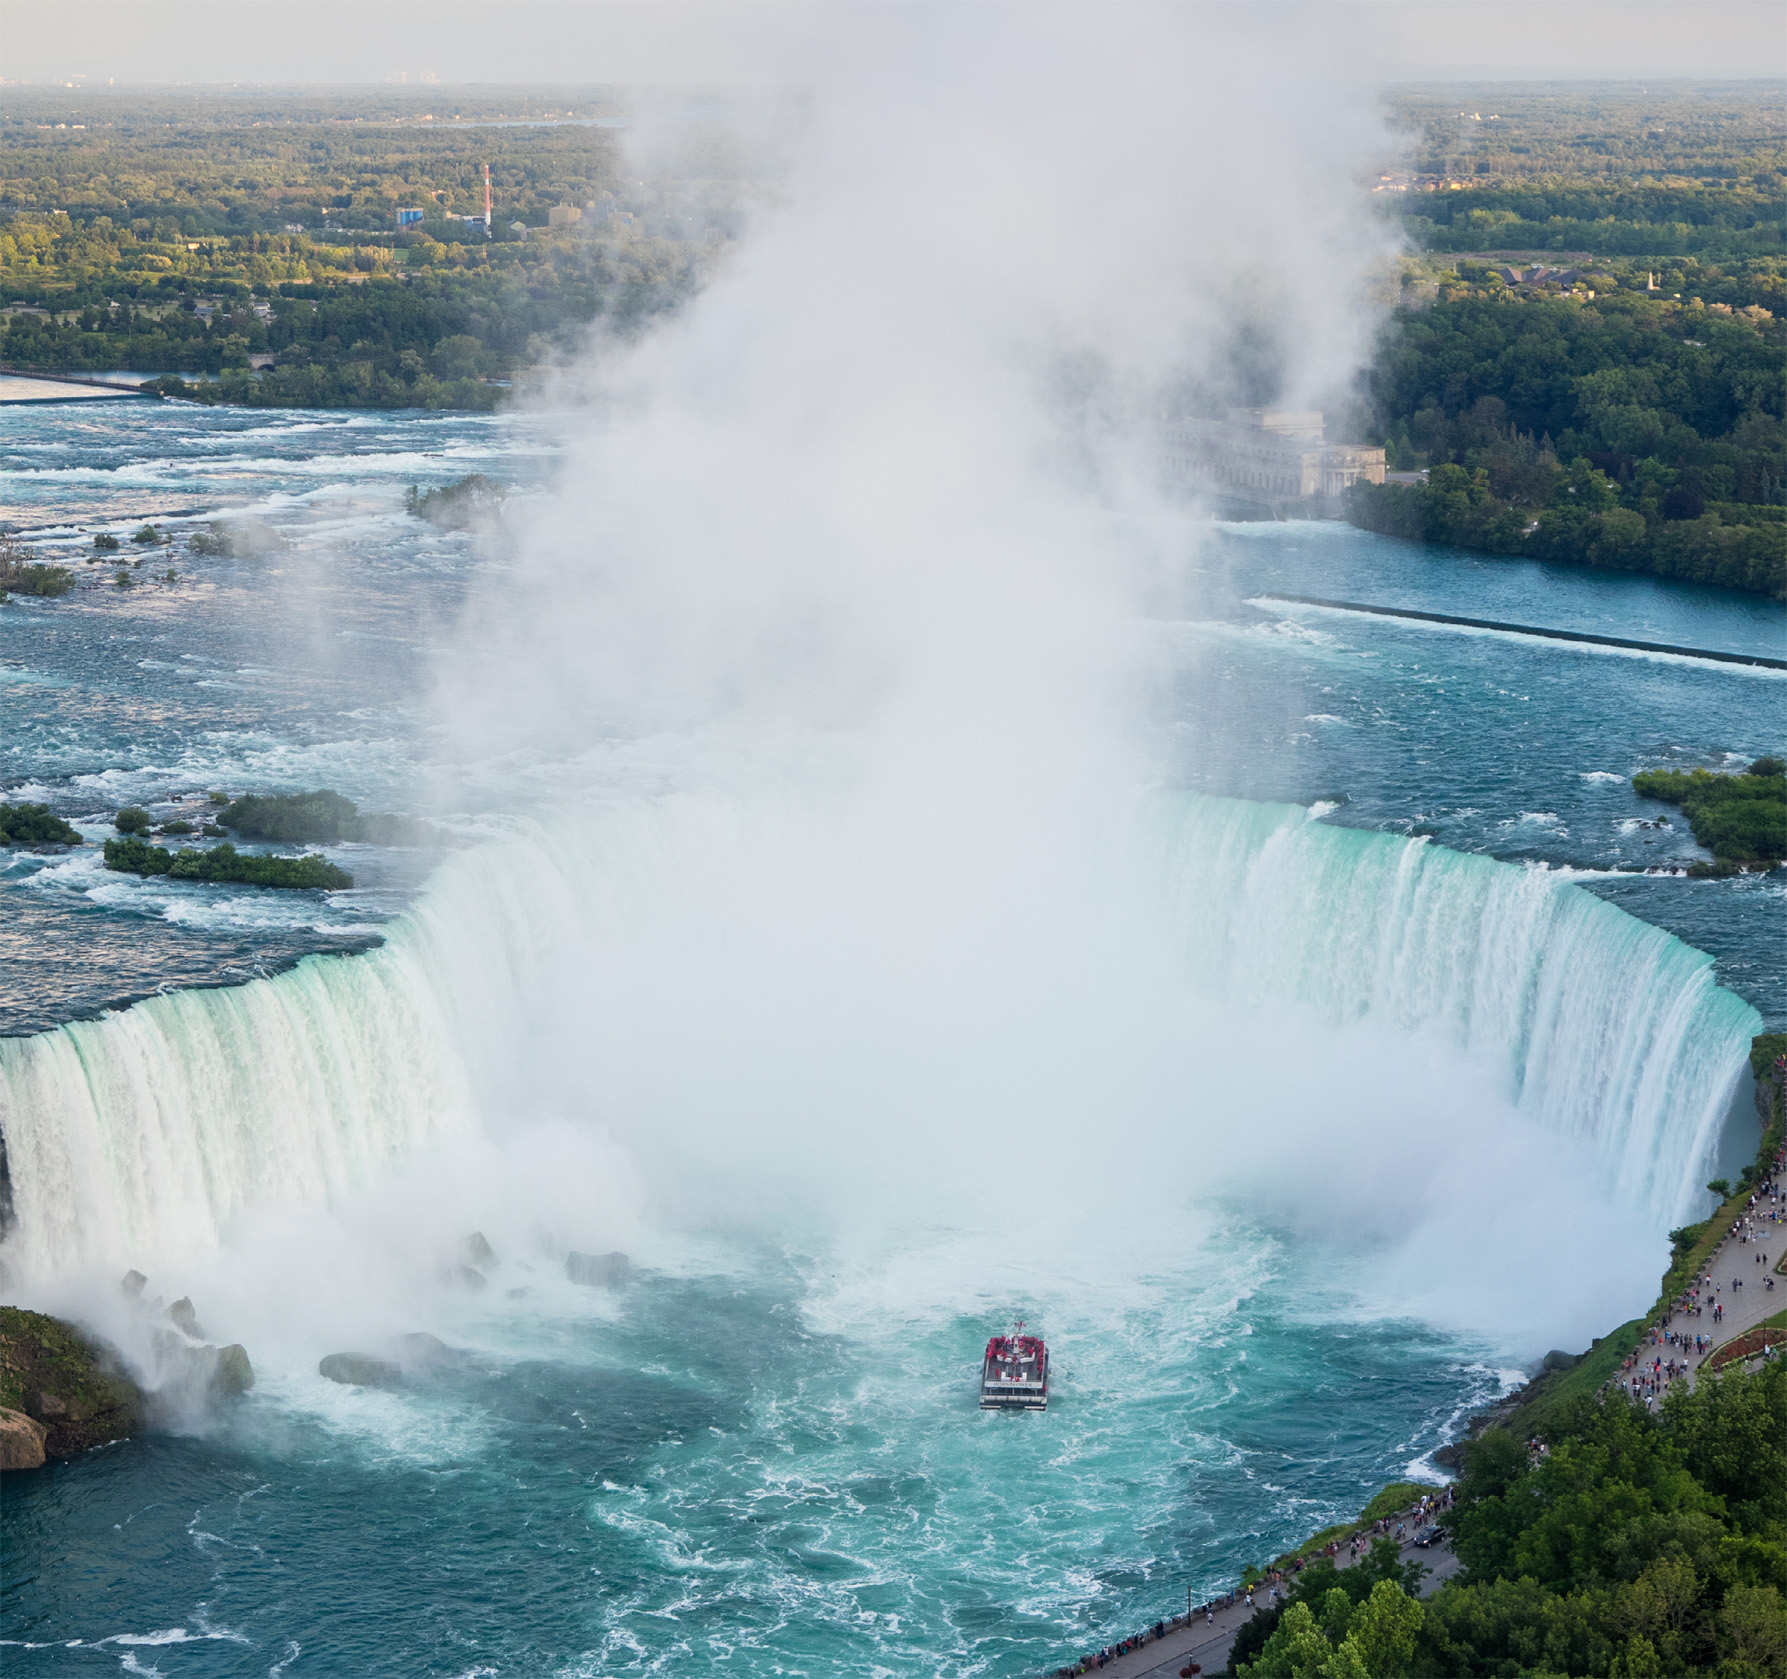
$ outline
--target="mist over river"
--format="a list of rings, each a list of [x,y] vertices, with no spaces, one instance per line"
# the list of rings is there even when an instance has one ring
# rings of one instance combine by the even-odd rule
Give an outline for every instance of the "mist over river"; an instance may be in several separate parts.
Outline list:
[[[1,1620],[9,1674],[1030,1673],[1183,1606],[1406,1476],[1437,1479],[1430,1452],[1549,1345],[1576,1346],[1648,1304],[1672,1224],[1697,1215],[1751,1033],[1787,1014],[1779,875],[1701,882],[1661,871],[1698,855],[1679,816],[1634,798],[1632,771],[1778,746],[1779,674],[1291,607],[1269,597],[1300,594],[1776,655],[1783,609],[1688,587],[1429,552],[1334,524],[1170,525],[1165,577],[1135,655],[1151,665],[1141,766],[1071,833],[1050,801],[910,805],[860,786],[834,732],[656,729],[587,711],[575,731],[469,752],[441,691],[502,694],[516,649],[466,603],[509,586],[513,552],[406,516],[401,489],[482,471],[509,481],[517,520],[554,479],[564,434],[549,417],[280,414],[126,404],[10,411],[0,447],[8,516],[47,550],[85,551],[93,528],[230,515],[278,535],[260,559],[185,558],[175,584],[90,588],[0,610],[0,776],[100,839],[119,804],[329,785],[372,809],[433,814],[455,841],[444,853],[329,847],[357,886],[329,897],[108,876],[95,854],[0,853],[0,1112],[14,1194],[7,1299],[80,1317],[138,1354],[115,1278],[137,1264],[163,1300],[190,1293],[211,1336],[248,1345],[258,1383],[235,1408],[7,1482]],[[980,1414],[972,1390],[984,1336],[1019,1314],[1049,1337],[1056,1385],[1044,1415]],[[466,1355],[436,1379],[391,1394],[324,1381],[319,1357],[420,1329]],[[567,1282],[566,1250],[629,1252],[637,1279],[616,1294]],[[450,1282],[459,1242],[478,1228],[498,1255],[479,1292]]]

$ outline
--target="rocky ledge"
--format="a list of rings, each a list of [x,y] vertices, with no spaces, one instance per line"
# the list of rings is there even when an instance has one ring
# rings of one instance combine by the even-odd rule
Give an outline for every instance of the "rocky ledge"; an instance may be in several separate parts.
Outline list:
[[[126,1374],[114,1350],[57,1319],[19,1308],[0,1307],[0,1470],[32,1468],[129,1436],[142,1425],[146,1396]]]
[[[243,1394],[254,1385],[254,1374],[246,1351],[240,1344],[218,1347],[204,1340],[191,1299],[180,1299],[162,1313],[159,1302],[141,1303],[146,1278],[134,1270],[124,1278],[123,1293],[143,1315],[149,1348],[146,1360],[155,1384],[147,1390],[131,1377],[117,1348],[57,1318],[16,1307],[0,1307],[0,1470],[32,1469],[132,1435],[143,1429],[177,1424],[203,1409]]]

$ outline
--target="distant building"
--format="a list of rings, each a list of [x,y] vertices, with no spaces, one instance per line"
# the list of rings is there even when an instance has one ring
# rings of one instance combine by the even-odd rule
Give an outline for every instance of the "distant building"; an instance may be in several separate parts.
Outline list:
[[[399,208],[396,212],[396,224],[399,229],[410,227],[422,222],[424,211],[420,208]]]
[[[1554,268],[1541,263],[1528,268],[1501,266],[1493,270],[1508,285],[1532,285],[1544,283],[1570,284],[1581,278],[1582,270],[1576,267]]]
[[[548,216],[548,224],[553,227],[574,225],[581,220],[583,212],[581,208],[568,204],[562,203],[549,209]]]
[[[1168,481],[1225,499],[1275,507],[1283,505],[1308,511],[1318,502],[1332,501],[1357,482],[1380,484],[1385,480],[1385,449],[1325,442],[1321,412],[1230,408],[1227,420],[1187,419],[1165,428],[1161,435],[1161,464]]]

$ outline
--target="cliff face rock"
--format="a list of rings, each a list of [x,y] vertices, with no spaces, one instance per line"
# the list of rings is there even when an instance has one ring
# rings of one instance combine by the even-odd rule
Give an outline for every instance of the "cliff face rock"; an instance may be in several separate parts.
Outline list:
[[[18,1308],[0,1307],[0,1411],[19,1414],[19,1421],[42,1429],[42,1454],[49,1459],[64,1458],[134,1433],[141,1425],[144,1395],[123,1372],[120,1360],[102,1343],[91,1341],[62,1321]],[[6,1468],[13,1454],[31,1455],[20,1423],[0,1419],[6,1431]]]
[[[0,1472],[41,1467],[46,1461],[45,1443],[47,1431],[43,1425],[20,1411],[0,1409]]]

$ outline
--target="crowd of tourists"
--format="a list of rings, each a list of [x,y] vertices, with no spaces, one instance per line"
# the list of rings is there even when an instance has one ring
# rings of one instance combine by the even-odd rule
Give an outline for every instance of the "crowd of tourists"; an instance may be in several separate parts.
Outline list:
[[[1633,1400],[1654,1408],[1674,1381],[1689,1374],[1717,1348],[1715,1336],[1675,1327],[1677,1318],[1710,1319],[1715,1326],[1724,1322],[1728,1303],[1724,1284],[1714,1280],[1710,1258],[1707,1266],[1662,1315],[1627,1359],[1617,1383]],[[1766,1177],[1760,1179],[1712,1258],[1716,1259],[1728,1242],[1756,1248],[1753,1259],[1765,1291],[1776,1287],[1767,1248],[1771,1226],[1777,1229],[1787,1220],[1787,1199],[1783,1195],[1779,1177],[1787,1158],[1787,1150],[1777,1154]],[[1745,1286],[1746,1279],[1741,1275],[1731,1278],[1731,1301]]]

